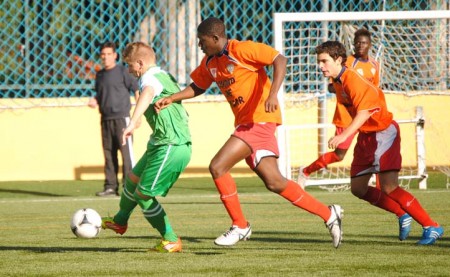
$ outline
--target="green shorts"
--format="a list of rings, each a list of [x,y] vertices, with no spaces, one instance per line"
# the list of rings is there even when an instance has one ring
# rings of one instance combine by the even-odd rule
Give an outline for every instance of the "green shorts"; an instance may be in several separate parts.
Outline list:
[[[133,173],[140,178],[140,179],[137,189],[143,194],[150,197],[161,196],[166,196],[169,190],[177,180],[179,176],[184,170],[189,162],[191,157],[191,144],[185,144],[183,145],[172,145],[148,146],[146,153],[141,158],[132,170]]]

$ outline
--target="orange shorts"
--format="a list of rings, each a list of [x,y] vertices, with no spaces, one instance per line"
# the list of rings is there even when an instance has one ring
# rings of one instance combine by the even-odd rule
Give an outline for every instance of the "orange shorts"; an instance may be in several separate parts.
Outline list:
[[[337,146],[337,148],[345,150],[348,150],[350,147],[354,137],[355,136],[357,132],[356,132],[351,135],[343,142]],[[336,135],[338,135],[342,133],[345,129],[346,128],[336,126],[335,136]]]
[[[389,127],[383,131],[368,133],[359,133],[354,150],[354,158],[351,167],[351,177],[354,177],[369,174],[390,171],[399,171],[401,168],[402,157],[400,151],[400,131],[398,125],[394,120]]]
[[[242,124],[237,127],[232,135],[233,136],[238,138],[245,142],[252,150],[252,154],[245,159],[246,162],[253,171],[256,168],[262,158],[270,156],[278,158],[279,152],[277,141],[275,135],[277,124],[275,123],[251,123],[249,124]]]

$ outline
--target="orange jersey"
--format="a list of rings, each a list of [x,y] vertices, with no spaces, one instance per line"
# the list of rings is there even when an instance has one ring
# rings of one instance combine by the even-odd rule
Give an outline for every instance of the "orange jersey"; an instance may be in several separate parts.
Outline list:
[[[393,115],[388,111],[385,99],[384,94],[380,88],[375,86],[354,70],[349,68],[344,67],[337,79],[333,80],[333,85],[336,92],[337,102],[345,107],[352,119],[355,117],[358,111],[367,110],[371,112],[371,116],[359,129],[360,132],[375,132],[384,130],[390,125],[393,119]]]
[[[346,67],[355,69],[356,71],[370,82],[376,86],[379,87],[380,80],[379,71],[379,63],[374,59],[370,57],[369,58],[368,60],[364,60],[356,58],[354,55],[350,55],[352,56],[347,57],[346,63]]]
[[[379,73],[379,63],[374,59],[370,57],[368,60],[362,60],[357,58],[353,55],[352,55],[348,57],[347,56],[346,65],[348,68],[352,68],[358,72],[362,76],[370,82],[376,86],[379,87],[380,78]],[[352,119],[348,113],[345,107],[337,103],[333,119],[333,124],[339,127],[345,128],[351,123]]]
[[[272,122],[277,124],[281,124],[281,112],[279,108],[276,112],[269,113],[265,112],[265,102],[268,97],[271,86],[271,82],[266,73],[265,66],[273,64],[274,59],[280,54],[275,49],[265,44],[249,41],[229,40],[221,55],[217,55],[208,57],[204,57],[200,65],[191,73],[191,77],[196,86],[205,90],[209,88],[214,81],[224,96],[225,96],[235,116],[235,127],[241,124],[252,123]]]

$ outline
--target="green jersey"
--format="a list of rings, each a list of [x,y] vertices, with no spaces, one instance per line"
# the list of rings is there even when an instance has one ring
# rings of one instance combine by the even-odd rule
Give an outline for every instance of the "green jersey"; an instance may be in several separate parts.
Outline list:
[[[152,67],[144,73],[139,80],[139,87],[141,91],[147,86],[151,86],[153,89],[155,94],[152,102],[144,114],[149,125],[153,132],[148,143],[150,145],[181,145],[191,143],[191,137],[188,124],[188,115],[181,102],[175,102],[161,110],[159,114],[154,111],[154,103],[159,99],[170,95],[180,91],[180,87],[174,77],[159,67]]]

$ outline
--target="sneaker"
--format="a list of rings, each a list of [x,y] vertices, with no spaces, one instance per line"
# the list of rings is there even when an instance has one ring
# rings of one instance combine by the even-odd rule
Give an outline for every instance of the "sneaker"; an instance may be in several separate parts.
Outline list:
[[[423,229],[423,233],[422,237],[417,243],[417,244],[422,245],[431,245],[435,243],[437,239],[442,237],[444,232],[444,230],[442,226],[437,227],[433,227],[429,226],[430,227],[424,227]]]
[[[177,238],[179,239],[175,242],[167,241],[168,240],[163,240],[152,249],[153,250],[157,252],[164,253],[181,252],[182,250],[182,243],[180,238]]]
[[[126,232],[127,228],[127,225],[120,225],[114,222],[114,221],[112,217],[103,217],[102,220],[102,228],[105,229],[110,229],[119,234],[122,235]]]
[[[105,189],[104,191],[98,192],[97,191],[96,196],[102,197],[109,196],[119,196],[118,192],[113,189],[109,188],[110,189]]]
[[[305,166],[304,168],[303,166],[299,168],[298,178],[297,182],[299,183],[302,188],[304,188],[306,183],[309,178],[309,174],[306,174],[304,171]]]
[[[341,243],[343,234],[342,227],[342,222],[343,214],[344,210],[338,205],[331,205],[329,207],[331,211],[331,215],[328,221],[325,223],[331,235],[333,242],[333,247],[338,248]]]
[[[223,246],[231,246],[235,244],[241,240],[246,240],[250,239],[252,232],[250,224],[248,224],[246,228],[240,228],[234,225],[227,231],[216,239],[214,242],[216,245]]]
[[[399,220],[399,240],[402,241],[407,239],[411,230],[411,224],[413,219],[412,218],[409,214],[405,213],[403,216],[399,217],[398,222]]]

